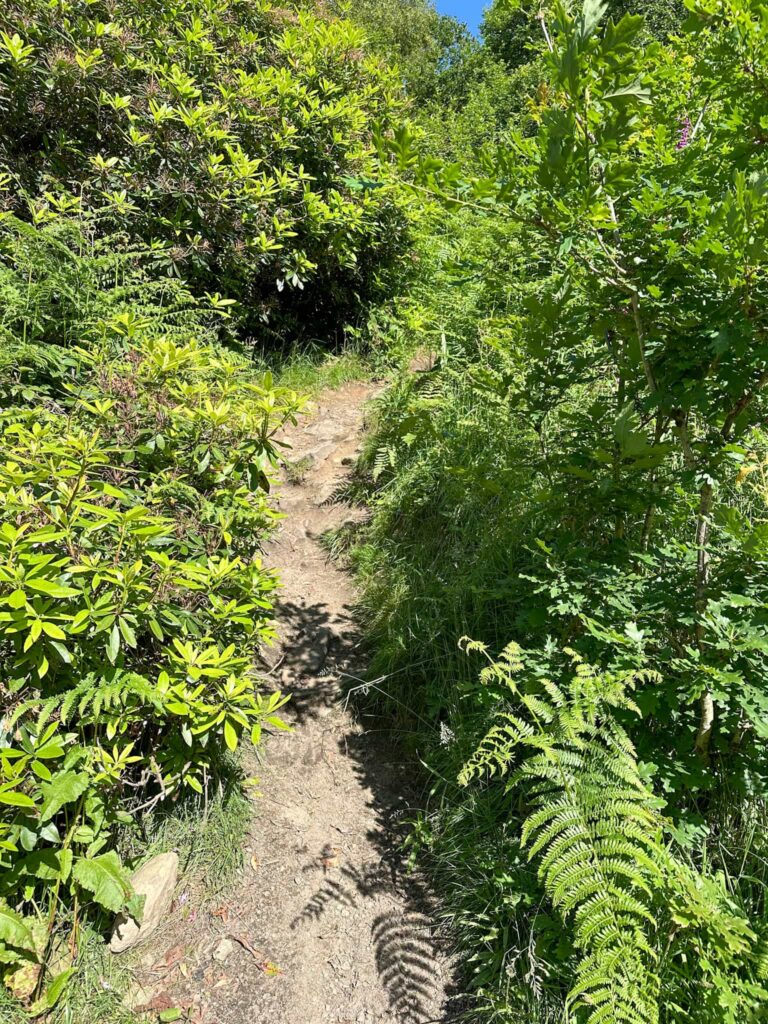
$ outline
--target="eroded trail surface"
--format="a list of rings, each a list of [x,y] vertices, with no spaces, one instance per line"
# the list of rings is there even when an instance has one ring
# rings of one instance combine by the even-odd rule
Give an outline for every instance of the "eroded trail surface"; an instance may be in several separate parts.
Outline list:
[[[400,762],[392,740],[374,726],[367,730],[345,705],[344,690],[364,676],[364,658],[352,611],[354,596],[351,578],[330,561],[319,540],[324,532],[363,512],[337,500],[358,450],[365,402],[374,394],[371,384],[348,384],[317,399],[313,412],[286,436],[293,449],[289,458],[306,473],[298,482],[283,481],[280,505],[287,518],[267,551],[267,561],[281,570],[283,586],[279,608],[280,649],[268,652],[276,685],[293,696],[287,716],[294,730],[269,738],[265,766],[258,769],[261,795],[246,857],[246,871],[222,918],[197,920],[196,954],[185,953],[190,967],[187,989],[204,1024],[421,1024],[446,1020],[451,963],[441,945],[423,882],[405,871],[398,849],[409,812],[409,765]]]

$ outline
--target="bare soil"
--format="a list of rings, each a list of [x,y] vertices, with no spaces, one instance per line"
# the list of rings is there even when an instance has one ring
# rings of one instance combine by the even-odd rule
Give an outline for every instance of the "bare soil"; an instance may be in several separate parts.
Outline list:
[[[348,689],[364,682],[365,654],[354,616],[355,593],[350,575],[331,562],[320,540],[324,532],[366,512],[338,500],[360,444],[365,402],[375,393],[372,384],[353,383],[319,397],[313,412],[287,433],[291,462],[301,467],[282,483],[280,505],[287,518],[264,554],[280,570],[283,583],[278,612],[280,650],[269,652],[272,680],[292,697],[286,717],[294,729],[270,737],[258,775],[260,796],[255,797],[256,814],[245,852],[245,868],[234,892],[214,912],[188,913],[180,905],[144,959],[138,999],[156,1011],[172,1005],[186,1008],[190,1021],[211,1024],[422,1024],[449,1020],[453,967],[433,917],[428,889],[420,877],[406,871],[401,852],[404,824],[412,813],[414,765],[404,762],[390,736],[373,720],[367,729],[354,715]]]

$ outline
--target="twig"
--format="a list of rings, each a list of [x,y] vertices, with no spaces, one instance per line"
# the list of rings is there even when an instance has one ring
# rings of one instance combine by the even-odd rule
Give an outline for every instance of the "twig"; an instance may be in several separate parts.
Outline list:
[[[264,674],[270,675],[277,671],[284,661],[286,657],[285,651],[283,654],[274,665],[269,667],[268,671]],[[260,652],[259,656],[264,663],[269,666],[269,663]]]

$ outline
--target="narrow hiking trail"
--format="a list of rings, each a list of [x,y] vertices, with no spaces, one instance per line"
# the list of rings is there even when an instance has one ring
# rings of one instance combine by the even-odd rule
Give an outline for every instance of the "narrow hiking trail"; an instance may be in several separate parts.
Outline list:
[[[347,706],[345,691],[363,677],[365,660],[353,615],[354,591],[350,575],[333,564],[320,542],[324,532],[366,512],[336,500],[359,450],[365,403],[376,393],[372,384],[352,383],[319,396],[308,415],[281,438],[292,445],[288,457],[305,475],[281,483],[280,508],[286,518],[264,553],[268,563],[280,569],[282,586],[278,608],[279,646],[267,653],[276,687],[293,696],[284,716],[294,729],[268,738],[263,764],[253,768],[261,781],[242,876],[221,910],[167,923],[165,940],[144,960],[151,969],[171,963],[159,1001],[154,983],[155,1005],[188,1006],[192,1020],[205,1024],[417,1024],[444,1021],[451,988],[451,961],[440,941],[423,881],[405,870],[399,849],[409,809],[412,767],[399,761],[396,747],[385,733],[365,729]]]

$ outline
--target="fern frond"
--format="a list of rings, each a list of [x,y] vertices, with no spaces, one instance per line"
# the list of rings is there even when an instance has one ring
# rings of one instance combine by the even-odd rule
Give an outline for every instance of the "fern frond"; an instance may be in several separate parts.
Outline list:
[[[636,682],[632,674],[602,674],[572,653],[573,675],[566,686],[545,679],[525,680],[523,654],[516,645],[509,645],[498,660],[480,673],[483,683],[501,683],[517,698],[517,706],[503,712],[466,763],[459,779],[462,785],[483,774],[505,774],[523,754],[508,783],[509,790],[522,787],[531,809],[522,826],[521,840],[531,859],[539,858],[539,876],[552,903],[573,926],[575,944],[583,953],[567,1004],[588,1024],[657,1024],[659,981],[652,938],[655,922],[653,899],[667,854],[653,796],[640,777],[632,742],[614,716],[614,709],[634,709],[627,692]]]
[[[80,725],[88,726],[100,720],[104,714],[110,714],[116,711],[129,712],[144,708],[150,708],[155,712],[162,712],[163,704],[154,684],[146,678],[135,673],[119,671],[107,678],[92,673],[82,678],[78,684],[65,692],[48,697],[42,704],[37,700],[30,700],[21,704],[14,713],[14,722],[35,713],[35,723],[38,733],[51,718],[56,718],[64,725],[72,724],[76,718]]]

